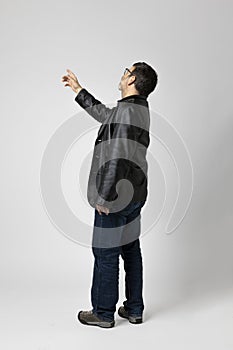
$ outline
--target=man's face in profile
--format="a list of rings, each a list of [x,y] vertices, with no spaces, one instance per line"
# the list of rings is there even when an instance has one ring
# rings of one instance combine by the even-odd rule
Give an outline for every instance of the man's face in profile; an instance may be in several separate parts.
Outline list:
[[[118,88],[121,92],[122,91],[126,89],[128,80],[131,75],[130,72],[134,72],[132,71],[136,68],[133,66],[132,65],[129,69],[129,71],[127,70],[125,74],[123,74],[119,83]]]

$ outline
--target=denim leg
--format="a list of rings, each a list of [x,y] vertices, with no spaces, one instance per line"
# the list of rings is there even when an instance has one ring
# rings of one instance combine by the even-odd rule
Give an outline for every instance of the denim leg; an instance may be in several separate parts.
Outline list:
[[[143,284],[143,274],[142,259],[139,239],[135,240],[135,241],[125,245],[121,247],[121,255],[124,261],[125,277],[125,291],[126,301],[123,302],[125,308],[129,313],[130,315],[135,316],[141,316],[144,309],[143,298],[142,294]]]
[[[143,204],[138,202],[128,206],[123,210],[117,213],[104,214],[100,215],[95,210],[95,219],[93,237],[93,244],[92,249],[94,256],[94,264],[93,277],[91,291],[91,300],[94,313],[104,320],[109,321],[113,321],[119,296],[119,255],[121,254],[124,260],[124,264],[126,275],[126,296],[127,300],[124,304],[131,315],[141,315],[144,307],[142,299],[142,261],[139,240],[131,240],[131,243],[124,245],[114,245],[121,239],[125,224],[131,222],[136,218],[135,223],[128,227],[127,236],[132,234],[131,230],[135,232],[137,237],[140,230],[140,211]],[[119,227],[113,240],[108,237],[109,230],[101,230],[101,228],[111,228]],[[100,244],[105,243],[107,238],[107,247]],[[114,243],[111,247],[112,242]]]
[[[92,250],[95,258],[93,275],[93,279],[91,291],[91,299],[93,308],[93,312],[97,315],[102,319],[108,321],[112,321],[114,318],[114,314],[116,310],[116,305],[118,301],[119,295],[119,253],[120,255],[119,247],[109,248],[99,248],[93,247]]]

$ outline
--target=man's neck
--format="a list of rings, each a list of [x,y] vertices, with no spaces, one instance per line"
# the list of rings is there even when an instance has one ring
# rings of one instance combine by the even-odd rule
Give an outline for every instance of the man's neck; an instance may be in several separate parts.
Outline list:
[[[133,92],[122,93],[121,96],[123,98],[134,95],[138,95],[140,94],[136,91],[131,91]]]

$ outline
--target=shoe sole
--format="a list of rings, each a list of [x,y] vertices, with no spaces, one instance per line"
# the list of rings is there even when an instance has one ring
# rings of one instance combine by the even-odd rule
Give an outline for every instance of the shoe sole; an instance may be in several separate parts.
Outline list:
[[[78,314],[78,319],[81,323],[85,325],[96,326],[103,328],[110,328],[114,327],[115,323],[114,321],[109,324],[109,322],[102,321],[97,323],[95,322],[87,322],[80,318],[80,315],[82,311],[81,310]]]

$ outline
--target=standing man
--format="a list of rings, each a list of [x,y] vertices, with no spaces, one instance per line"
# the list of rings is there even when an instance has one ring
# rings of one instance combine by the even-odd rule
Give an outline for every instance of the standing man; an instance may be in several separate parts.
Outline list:
[[[146,152],[150,141],[149,136],[150,116],[147,98],[157,85],[157,74],[153,68],[144,62],[137,62],[132,65],[130,69],[126,68],[122,76],[118,87],[121,92],[121,99],[117,101],[117,107],[108,108],[82,87],[74,73],[67,68],[68,74],[62,77],[62,81],[76,93],[75,101],[95,119],[101,123],[96,140],[89,177],[87,195],[89,203],[95,210],[95,214],[92,245],[92,251],[95,257],[91,293],[92,310],[78,312],[78,319],[82,324],[110,328],[115,325],[114,315],[118,298],[119,266],[119,255],[124,259],[125,279],[125,293],[126,299],[118,310],[118,314],[133,324],[142,323],[144,306],[142,293],[143,279],[142,257],[139,238],[140,234],[140,227],[141,210],[147,199],[147,167]]]

